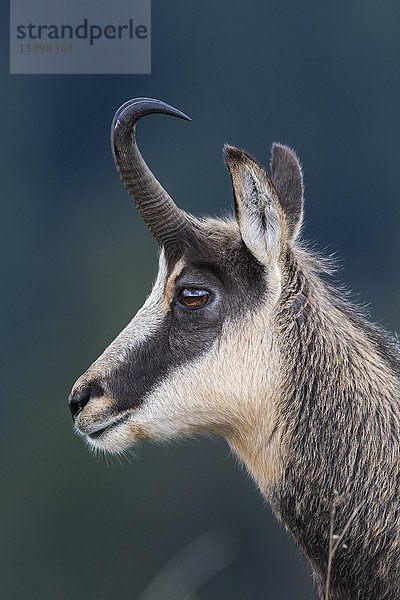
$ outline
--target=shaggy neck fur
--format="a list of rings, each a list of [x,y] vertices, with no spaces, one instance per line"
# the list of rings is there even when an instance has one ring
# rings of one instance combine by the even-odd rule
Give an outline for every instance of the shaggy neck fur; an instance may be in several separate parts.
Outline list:
[[[282,353],[282,393],[276,405],[276,425],[264,443],[264,462],[260,456],[260,447],[252,444],[258,460],[250,459],[251,471],[276,513],[301,547],[312,565],[318,589],[322,593],[326,578],[332,505],[335,497],[340,496],[340,505],[335,512],[334,534],[340,534],[356,508],[357,516],[335,554],[332,566],[330,600],[398,599],[400,595],[400,543],[399,486],[393,485],[398,469],[397,449],[399,442],[398,396],[400,363],[398,348],[394,342],[374,326],[367,322],[345,301],[341,299],[318,277],[311,257],[300,251],[287,258],[284,273],[286,281],[276,316],[276,333]],[[263,486],[263,478],[272,450],[283,462],[280,482],[268,486]],[[274,435],[279,441],[277,450],[272,442]]]

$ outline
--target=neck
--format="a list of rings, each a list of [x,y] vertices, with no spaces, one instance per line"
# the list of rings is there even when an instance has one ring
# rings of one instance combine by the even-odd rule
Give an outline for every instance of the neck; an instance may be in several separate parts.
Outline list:
[[[326,580],[330,537],[330,524],[335,497],[341,498],[335,513],[334,533],[339,536],[356,510],[357,514],[332,562],[331,582],[332,598],[397,598],[400,584],[398,539],[399,523],[391,522],[397,501],[397,491],[391,479],[398,460],[392,449],[399,444],[398,387],[399,358],[391,342],[381,332],[358,316],[354,309],[338,298],[315,276],[304,277],[302,308],[293,319],[289,328],[286,316],[285,325],[287,370],[289,374],[281,416],[286,420],[288,452],[282,484],[271,493],[272,504],[310,560],[321,590]],[[386,552],[386,566],[382,571],[382,547]]]
[[[263,443],[246,445],[248,456],[242,456],[276,513],[301,547],[311,564],[320,591],[326,583],[332,509],[335,502],[334,535],[340,534],[352,518],[345,536],[333,559],[330,578],[331,600],[392,599],[400,597],[400,551],[398,545],[400,530],[400,517],[395,517],[398,506],[398,490],[393,479],[398,472],[400,432],[398,396],[400,364],[399,355],[393,342],[373,326],[362,319],[352,308],[332,294],[328,287],[315,276],[302,274],[293,284],[293,302],[283,299],[279,338],[285,375],[277,411],[274,443],[264,437]],[[265,474],[271,463],[280,464],[279,471],[269,485],[265,485]]]

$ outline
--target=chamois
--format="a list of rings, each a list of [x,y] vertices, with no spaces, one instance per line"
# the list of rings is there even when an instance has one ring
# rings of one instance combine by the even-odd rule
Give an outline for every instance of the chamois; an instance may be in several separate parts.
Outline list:
[[[273,144],[270,174],[245,151],[226,145],[223,152],[232,181],[235,219],[198,219],[179,209],[145,164],[136,143],[136,123],[144,114],[161,113],[189,120],[185,114],[158,100],[139,98],[127,102],[116,112],[111,129],[113,158],[124,185],[160,247],[159,272],[151,294],[129,324],[74,385],[69,402],[76,429],[91,447],[117,454],[139,440],[159,440],[205,432],[223,435],[244,464],[275,512],[305,554],[311,566],[319,596],[324,598],[329,563],[329,599],[334,600],[400,600],[400,513],[399,506],[400,426],[400,353],[397,341],[369,321],[326,279],[327,263],[298,241],[303,214],[303,178],[300,164],[293,150],[279,144]],[[346,530],[333,558],[329,556],[330,542]]]

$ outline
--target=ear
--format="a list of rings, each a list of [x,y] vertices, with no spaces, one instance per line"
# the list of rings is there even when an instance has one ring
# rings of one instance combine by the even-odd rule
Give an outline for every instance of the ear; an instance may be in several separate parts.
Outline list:
[[[231,176],[235,203],[236,216],[243,242],[256,258],[262,263],[276,264],[280,253],[282,241],[286,238],[286,225],[283,211],[273,184],[263,168],[253,158],[243,151],[231,146],[224,146],[224,157]]]
[[[288,236],[291,240],[295,239],[299,232],[301,227],[303,217],[304,191],[302,169],[299,161],[294,151],[286,146],[280,144],[274,143],[272,147],[271,160],[271,166],[272,180],[280,200],[287,222]]]

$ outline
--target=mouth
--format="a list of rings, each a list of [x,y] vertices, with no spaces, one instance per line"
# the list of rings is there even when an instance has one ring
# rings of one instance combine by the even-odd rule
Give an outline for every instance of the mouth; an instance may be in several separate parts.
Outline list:
[[[96,430],[89,434],[88,435],[89,438],[93,440],[97,440],[98,439],[106,432],[112,429],[116,424],[117,423],[112,423],[114,424],[111,424]]]
[[[131,412],[129,411],[99,422],[94,424],[79,423],[79,417],[75,426],[75,430],[85,441],[88,445],[90,449],[96,451],[100,450],[111,454],[123,452],[135,443],[139,441],[143,441],[151,438],[145,428],[134,420],[132,420]]]
[[[102,424],[96,428],[95,428],[90,431],[80,432],[87,436],[88,440],[97,441],[106,436],[110,432],[114,430],[124,422],[128,419],[127,415],[123,415],[125,416],[121,416]]]

